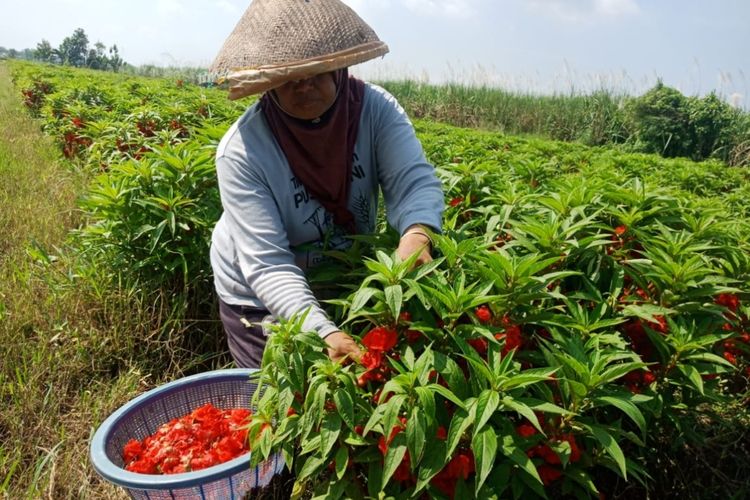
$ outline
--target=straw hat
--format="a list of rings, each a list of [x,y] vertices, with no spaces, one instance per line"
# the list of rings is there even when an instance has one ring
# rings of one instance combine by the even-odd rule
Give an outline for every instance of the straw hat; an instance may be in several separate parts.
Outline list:
[[[229,99],[235,99],[273,89],[289,81],[301,79],[357,64],[388,53],[388,47],[354,11],[339,0],[253,0],[224,44],[209,70],[223,81],[228,81],[230,86]]]

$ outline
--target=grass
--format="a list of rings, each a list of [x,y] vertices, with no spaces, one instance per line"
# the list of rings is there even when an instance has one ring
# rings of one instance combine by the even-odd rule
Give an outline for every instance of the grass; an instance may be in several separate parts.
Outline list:
[[[14,499],[59,498],[124,498],[121,490],[101,481],[88,462],[88,441],[96,426],[117,408],[142,391],[186,373],[223,365],[227,360],[217,356],[195,354],[185,333],[188,329],[198,337],[217,339],[217,321],[205,321],[198,325],[184,318],[184,303],[172,297],[146,296],[136,284],[114,288],[98,286],[96,277],[74,281],[68,270],[74,267],[55,258],[56,247],[64,246],[67,232],[80,222],[75,202],[89,178],[60,160],[59,149],[42,134],[39,126],[22,108],[5,64],[0,64],[0,151],[0,213],[4,214],[0,231],[0,433],[0,496]],[[213,345],[213,352],[225,351],[220,345]]]
[[[426,118],[463,127],[476,127],[500,131],[507,134],[528,134],[566,141],[579,141],[589,145],[598,145],[624,142],[628,135],[618,111],[627,96],[604,90],[588,95],[583,94],[555,95],[548,96],[518,93],[484,86],[477,87],[458,84],[432,85],[406,80],[402,81],[386,81],[379,83],[396,97],[413,118]]]

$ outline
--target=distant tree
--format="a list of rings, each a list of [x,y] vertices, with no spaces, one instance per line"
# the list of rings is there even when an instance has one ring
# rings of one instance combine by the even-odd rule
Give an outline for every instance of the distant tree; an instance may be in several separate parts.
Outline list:
[[[46,62],[53,62],[54,55],[52,47],[48,41],[44,39],[39,43],[38,43],[34,52],[34,58],[41,61]]]
[[[102,42],[97,41],[93,48],[90,49],[87,56],[86,64],[89,68],[96,69],[104,70],[108,69],[109,61],[105,52],[106,47]]]
[[[11,59],[18,58],[19,54],[19,53],[16,49],[10,48],[12,49],[8,49],[7,56],[9,58],[13,58]]]
[[[8,51],[8,49],[2,46],[0,46],[0,57],[7,57]]]
[[[88,38],[83,29],[79,28],[74,31],[73,35],[65,38],[58,49],[61,57],[62,63],[78,67],[85,67],[88,54]]]
[[[120,57],[117,45],[114,45],[109,48],[109,56],[108,61],[109,69],[115,72],[119,71],[125,63],[123,59]]]

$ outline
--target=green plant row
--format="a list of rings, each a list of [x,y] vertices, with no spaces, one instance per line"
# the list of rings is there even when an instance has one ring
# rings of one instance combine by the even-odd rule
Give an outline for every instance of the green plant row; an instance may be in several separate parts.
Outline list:
[[[353,276],[348,293],[331,302],[367,350],[360,364],[344,366],[328,361],[324,343],[292,322],[280,325],[264,357],[260,383],[265,387],[250,432],[255,462],[281,450],[296,475],[296,492],[334,498],[413,497],[456,498],[609,497],[616,494],[612,474],[649,492],[656,475],[649,458],[654,449],[663,454],[703,437],[692,428],[697,415],[713,415],[713,407],[747,400],[750,352],[746,300],[750,267],[745,221],[731,220],[722,208],[710,210],[684,193],[646,185],[638,179],[625,180],[609,168],[561,177],[533,189],[508,170],[487,168],[458,184],[452,167],[440,169],[451,196],[444,234],[435,236],[437,260],[416,270],[388,254],[393,242],[386,236],[369,241],[376,250],[360,270],[361,254],[338,255],[338,276]]]

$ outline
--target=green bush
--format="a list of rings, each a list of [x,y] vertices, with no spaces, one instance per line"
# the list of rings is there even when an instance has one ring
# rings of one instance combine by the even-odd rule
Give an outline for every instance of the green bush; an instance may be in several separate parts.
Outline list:
[[[631,136],[635,141],[637,147],[645,152],[660,154],[667,157],[690,156],[692,149],[692,136],[688,104],[688,100],[678,91],[659,82],[655,87],[640,97],[629,101],[626,106],[626,112],[627,120],[631,129]]]
[[[92,261],[116,271],[125,271],[132,278],[153,283],[155,287],[178,292],[210,281],[210,266],[208,260],[211,230],[221,211],[214,167],[214,147],[206,139],[196,136],[193,141],[154,149],[139,160],[132,160],[112,165],[110,170],[95,179],[81,203],[89,222],[78,234],[82,250]]]
[[[728,162],[737,151],[736,147],[749,137],[746,117],[742,112],[734,110],[713,92],[702,98],[685,96],[678,91],[660,82],[641,97],[630,100],[626,105],[625,110],[626,123],[630,131],[631,141],[635,143],[636,148],[645,152],[661,154],[666,157],[687,157],[697,161],[714,157]]]
[[[688,98],[687,106],[693,139],[693,144],[691,157],[695,159],[703,159],[716,156],[725,160],[731,148],[732,140],[732,130],[734,123],[737,119],[735,111],[726,103],[722,101],[713,92],[703,98]]]

